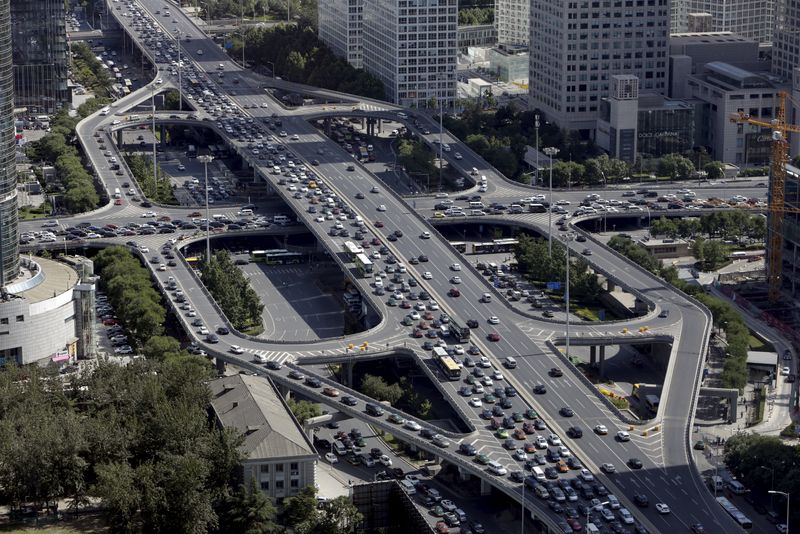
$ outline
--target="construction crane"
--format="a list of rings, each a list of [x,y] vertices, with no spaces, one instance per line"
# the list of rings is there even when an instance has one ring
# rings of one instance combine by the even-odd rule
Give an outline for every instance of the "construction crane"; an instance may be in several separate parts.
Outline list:
[[[783,227],[784,215],[788,213],[800,213],[800,209],[788,208],[784,204],[786,168],[789,158],[789,145],[787,137],[787,133],[800,133],[800,126],[786,123],[786,100],[791,97],[787,92],[782,91],[777,94],[779,102],[775,118],[770,121],[755,119],[742,112],[737,113],[731,117],[731,122],[748,124],[771,129],[772,135],[768,207],[769,221],[767,241],[767,277],[769,302],[774,303],[779,302],[782,276]]]

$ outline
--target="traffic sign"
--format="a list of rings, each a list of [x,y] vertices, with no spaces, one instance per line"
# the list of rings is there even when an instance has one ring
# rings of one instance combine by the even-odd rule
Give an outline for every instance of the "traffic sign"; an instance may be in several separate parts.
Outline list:
[[[548,290],[559,290],[561,287],[561,282],[547,282],[546,286]]]

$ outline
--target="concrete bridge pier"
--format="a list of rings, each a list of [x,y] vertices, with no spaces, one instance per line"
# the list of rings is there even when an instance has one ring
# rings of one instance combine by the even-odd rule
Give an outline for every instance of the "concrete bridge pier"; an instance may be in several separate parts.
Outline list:
[[[482,496],[491,494],[492,488],[491,484],[485,479],[481,478],[480,491],[480,493]]]
[[[280,384],[276,384],[278,391],[283,398],[287,401],[290,399],[291,395],[291,390],[290,390],[284,385]]]
[[[220,358],[216,358],[215,360],[215,364],[217,372],[221,374],[224,374],[226,370],[226,362]]]
[[[121,129],[116,131],[116,145],[121,148],[123,144],[123,130]]]
[[[159,140],[158,140],[160,144],[165,145],[167,144],[166,140],[167,138],[167,134],[166,125],[162,123],[162,124],[159,125]]]
[[[598,346],[592,345],[590,348],[590,366],[593,367],[599,368],[599,374],[602,378],[604,376],[605,368],[605,346],[600,344],[599,349],[599,363],[598,361],[597,352]]]
[[[460,481],[468,481],[471,477],[470,473],[461,467],[458,467],[458,477]]]
[[[351,388],[353,387],[353,370],[354,364],[352,361],[342,363],[342,379],[346,387]]]

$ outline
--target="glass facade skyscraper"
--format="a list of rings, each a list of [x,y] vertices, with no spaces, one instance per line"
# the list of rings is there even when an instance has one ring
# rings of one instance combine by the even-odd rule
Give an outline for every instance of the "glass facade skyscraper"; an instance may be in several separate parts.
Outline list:
[[[11,0],[11,17],[13,21],[12,33],[15,95],[16,107],[27,107],[31,113],[53,113],[70,98],[67,86],[68,52],[65,24],[65,2],[61,0]]]
[[[4,286],[15,279],[19,271],[19,251],[16,178],[15,159],[14,98],[14,81],[12,59],[10,0],[0,0],[0,287]]]

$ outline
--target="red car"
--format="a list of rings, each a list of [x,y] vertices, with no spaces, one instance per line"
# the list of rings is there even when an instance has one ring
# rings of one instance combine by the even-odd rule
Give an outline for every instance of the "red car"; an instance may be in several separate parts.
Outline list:
[[[196,217],[200,217],[202,212],[196,211],[189,214],[188,217],[192,218]]]
[[[382,221],[378,220],[377,219],[374,223],[374,225],[376,228],[380,228],[384,227],[384,223]]]
[[[120,206],[122,205],[122,199],[116,199],[114,203],[115,205]]]
[[[497,332],[490,332],[487,337],[489,341],[491,341],[495,342],[500,341],[501,337],[500,336]]]
[[[106,326],[112,326],[117,324],[117,320],[115,319],[107,319],[103,320],[103,325]]]
[[[423,334],[422,330],[418,329],[415,329],[412,335],[413,335],[414,338],[422,338],[424,334]]]
[[[583,526],[581,524],[577,519],[573,518],[567,518],[566,521],[572,529],[575,532],[579,532],[583,530]]]
[[[399,307],[403,309],[409,309],[411,308],[411,304],[408,301],[404,300],[400,303]]]
[[[449,296],[454,297],[458,297],[460,296],[460,292],[459,290],[455,288],[451,288],[448,293]]]

